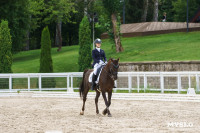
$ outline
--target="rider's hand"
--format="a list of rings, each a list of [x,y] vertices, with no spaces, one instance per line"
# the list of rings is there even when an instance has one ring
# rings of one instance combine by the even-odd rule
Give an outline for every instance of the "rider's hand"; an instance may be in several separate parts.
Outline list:
[[[104,63],[101,59],[99,63],[100,65],[104,64]]]
[[[105,65],[106,64],[109,62],[105,61]]]

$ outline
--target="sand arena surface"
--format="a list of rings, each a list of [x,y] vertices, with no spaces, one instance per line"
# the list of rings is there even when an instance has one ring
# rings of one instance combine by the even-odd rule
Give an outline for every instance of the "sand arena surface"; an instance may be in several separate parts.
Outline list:
[[[105,107],[102,97],[100,97],[99,102],[99,107],[100,115],[96,115],[94,99],[87,99],[86,104],[86,108],[84,116],[79,115],[82,105],[82,100],[77,98],[73,99],[67,98],[42,98],[20,97],[12,97],[8,98],[0,98],[0,133],[43,133],[47,131],[62,131],[62,133],[93,132],[91,133],[100,132],[109,132],[113,133],[117,132],[157,132],[200,132],[200,108],[199,103],[193,102],[176,102],[154,101],[144,101],[122,100],[112,100],[110,109],[112,117],[103,116],[101,112],[102,112]],[[168,123],[176,123],[181,125],[176,126],[168,125]]]

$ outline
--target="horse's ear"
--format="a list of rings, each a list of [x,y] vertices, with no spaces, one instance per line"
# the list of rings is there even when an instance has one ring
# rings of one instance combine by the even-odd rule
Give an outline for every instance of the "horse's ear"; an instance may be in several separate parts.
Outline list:
[[[119,63],[120,58],[118,58],[117,60]]]
[[[110,60],[113,62],[113,61],[112,57]]]

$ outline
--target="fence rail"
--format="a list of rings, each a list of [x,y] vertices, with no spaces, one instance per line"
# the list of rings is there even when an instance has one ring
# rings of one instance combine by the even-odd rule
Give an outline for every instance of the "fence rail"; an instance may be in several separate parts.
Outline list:
[[[134,90],[138,92],[143,91],[145,92],[149,90],[152,91],[161,91],[159,92],[163,93],[166,91],[174,91],[178,93],[182,92],[183,91],[187,91],[188,88],[195,88],[195,92],[199,92],[199,86],[200,88],[199,80],[200,72],[198,71],[195,71],[191,72],[119,72],[118,75],[118,79],[115,83],[119,86],[113,90],[115,92],[118,90],[127,90],[130,92]],[[73,72],[71,73],[32,73],[10,74],[0,74],[0,91],[2,92],[9,91],[11,92],[21,90],[31,91],[34,90],[42,91],[47,90],[67,90],[68,92],[72,92],[79,87],[80,80],[77,80],[77,78],[82,78],[83,73],[81,72]],[[47,88],[43,87],[43,81],[46,80],[47,84],[53,81],[49,80],[48,82],[48,78],[61,78],[54,81],[62,84],[61,87],[58,86],[54,88]],[[21,83],[22,84],[26,87],[19,88],[15,88],[15,81],[18,82],[15,80],[20,80],[18,81],[19,87]],[[34,84],[37,84],[33,87],[31,87],[33,83],[32,82],[33,79],[35,79]],[[6,87],[1,85],[2,84],[7,84],[7,89]],[[170,88],[172,83],[174,87],[175,88]],[[24,79],[21,82],[20,79]],[[166,84],[169,87],[165,87]],[[184,78],[184,81],[181,80]]]

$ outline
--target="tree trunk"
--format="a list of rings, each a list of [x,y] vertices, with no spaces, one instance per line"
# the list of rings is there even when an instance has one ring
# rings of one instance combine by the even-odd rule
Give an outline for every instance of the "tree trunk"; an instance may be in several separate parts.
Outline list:
[[[116,14],[113,13],[111,16],[112,23],[113,27],[114,38],[116,49],[117,54],[118,52],[122,52],[123,50],[123,48],[121,44],[120,38],[120,34],[118,30],[117,29],[117,21]]]
[[[153,21],[156,22],[158,21],[158,0],[154,0],[154,15],[153,13],[154,17],[153,15]]]
[[[30,31],[28,29],[26,36],[27,36],[26,40],[26,44],[25,49],[27,51],[29,51],[30,39]]]
[[[24,50],[28,51],[30,48],[30,25],[29,23],[28,28],[26,35],[27,39],[26,37],[26,45],[24,49]],[[29,17],[31,22],[32,16],[30,15]]]
[[[59,20],[56,25],[56,35],[55,42],[55,46],[59,46],[58,47],[57,51],[60,51],[62,47],[62,36],[61,32],[62,22],[63,21]]]
[[[141,20],[142,22],[146,22],[146,19],[148,10],[149,0],[144,0],[144,10]]]
[[[84,0],[85,7],[84,8],[84,15],[87,16],[87,0]]]

